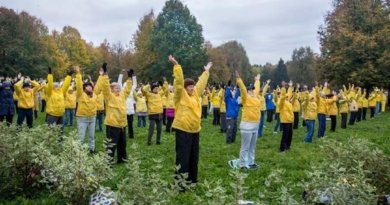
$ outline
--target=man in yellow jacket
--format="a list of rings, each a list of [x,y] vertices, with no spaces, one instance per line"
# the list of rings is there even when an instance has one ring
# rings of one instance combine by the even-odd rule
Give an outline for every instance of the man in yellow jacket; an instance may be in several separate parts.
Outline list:
[[[208,113],[209,97],[209,91],[207,87],[206,87],[202,95],[202,118],[207,119]]]
[[[66,95],[71,82],[71,79],[74,71],[73,68],[69,69],[68,69],[66,78],[65,79],[62,86],[58,82],[54,82],[51,68],[49,66],[49,72],[47,78],[48,83],[47,84],[45,88],[45,95],[47,99],[46,112],[46,120],[47,124],[52,125],[61,125],[61,129],[63,133],[64,125],[63,118],[65,111],[65,95]]]
[[[336,130],[337,116],[338,112],[337,103],[338,99],[337,98],[337,93],[334,91],[332,91],[332,94],[328,94],[327,97],[326,101],[327,105],[327,115],[329,115],[331,119],[331,127],[330,131],[335,132]]]
[[[17,97],[17,108],[18,106],[17,113],[18,111],[17,125],[20,126],[22,125],[25,118],[26,118],[27,126],[32,129],[33,119],[33,114],[34,102],[35,94],[39,88],[40,86],[38,82],[32,81],[27,77],[28,78],[21,77],[21,79],[14,85],[15,93]]]
[[[71,85],[69,88],[65,97],[65,109],[64,122],[64,126],[68,126],[72,127],[73,125],[73,118],[76,107],[76,93],[74,90],[74,85]]]
[[[175,129],[176,149],[176,166],[180,166],[177,172],[181,174],[188,173],[187,180],[193,183],[197,183],[198,179],[199,144],[199,133],[201,129],[201,102],[200,98],[207,84],[207,81],[209,77],[209,70],[213,63],[208,63],[204,68],[205,70],[199,78],[198,82],[195,84],[194,80],[188,78],[184,80],[183,72],[181,67],[174,57],[170,55],[168,58],[170,62],[174,64],[173,70],[174,80],[174,92],[175,118],[171,127]]]
[[[110,85],[109,79],[107,75],[107,65],[108,64],[104,63],[100,71],[100,75],[96,86],[103,91],[106,104],[106,118],[105,116],[106,133],[107,139],[109,139],[111,144],[106,146],[108,150],[110,150],[108,154],[113,158],[117,149],[117,163],[123,163],[126,158],[127,160],[126,145],[126,128],[127,124],[126,103],[126,99],[130,93],[132,85],[131,77],[135,74],[129,71],[128,72],[128,79],[126,83],[126,87],[124,89],[120,90],[118,83],[113,83]]]
[[[339,113],[341,117],[341,129],[346,129],[347,127],[347,123],[349,107],[349,100],[347,96],[342,89],[341,91],[340,89],[338,96],[339,109]]]

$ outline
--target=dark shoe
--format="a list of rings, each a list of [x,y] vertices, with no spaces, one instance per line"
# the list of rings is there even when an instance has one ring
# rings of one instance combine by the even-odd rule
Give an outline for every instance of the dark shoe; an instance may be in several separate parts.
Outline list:
[[[251,164],[250,166],[249,164],[249,169],[254,170],[252,169],[257,169],[260,167],[256,164]]]
[[[158,145],[162,144],[160,142],[156,142],[157,146]]]
[[[89,152],[91,155],[96,154],[96,151],[94,150],[89,150]]]
[[[147,145],[150,146],[151,144],[151,142],[148,142]]]

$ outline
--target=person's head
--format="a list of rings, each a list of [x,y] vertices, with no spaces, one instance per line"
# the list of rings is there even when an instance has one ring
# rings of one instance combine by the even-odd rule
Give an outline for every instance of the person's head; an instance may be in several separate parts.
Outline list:
[[[231,90],[231,91],[232,96],[236,96],[235,95],[237,91],[237,90],[234,86]]]
[[[70,94],[74,93],[73,92],[73,87],[70,86],[68,89],[67,93]]]
[[[138,90],[137,92],[137,96],[140,97],[144,96],[143,95],[141,91],[142,90]]]
[[[83,91],[87,94],[89,95],[93,93],[93,84],[89,82],[85,82],[83,85]]]
[[[151,92],[157,94],[158,93],[159,83],[160,82],[155,81],[157,82],[153,82],[150,87],[151,87]]]
[[[120,93],[120,88],[118,83],[114,82],[110,84],[111,92],[117,95]]]
[[[60,88],[60,83],[58,82],[54,82],[53,85],[54,90],[59,90]]]
[[[171,85],[169,85],[169,92],[173,93],[174,91],[174,87]]]
[[[25,84],[24,82],[22,87],[24,91],[29,91],[31,88],[31,84],[29,82],[25,82]]]
[[[189,96],[192,96],[194,91],[195,81],[193,79],[187,78],[184,81],[184,87],[186,91]]]
[[[247,85],[247,93],[252,96],[254,95],[254,87],[251,83],[248,87]]]

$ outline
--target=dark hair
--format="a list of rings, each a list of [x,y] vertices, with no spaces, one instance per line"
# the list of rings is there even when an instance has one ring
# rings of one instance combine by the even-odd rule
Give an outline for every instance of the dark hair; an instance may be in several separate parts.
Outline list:
[[[86,87],[91,86],[93,88],[94,88],[93,84],[90,82],[85,82],[83,85],[83,91]]]
[[[150,85],[151,89],[152,90],[157,87],[159,87],[159,82],[156,81],[156,82],[151,83],[151,87]]]
[[[184,88],[186,88],[191,85],[195,85],[195,81],[193,79],[187,78],[184,80]]]

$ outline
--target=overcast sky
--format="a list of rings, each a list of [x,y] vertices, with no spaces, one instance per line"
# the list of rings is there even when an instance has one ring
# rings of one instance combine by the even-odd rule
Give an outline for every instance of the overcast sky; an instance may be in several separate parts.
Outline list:
[[[238,40],[245,48],[251,64],[264,64],[268,62],[276,64],[281,57],[286,61],[290,59],[293,49],[303,46],[310,46],[315,52],[319,53],[319,45],[317,32],[319,27],[324,21],[324,16],[331,8],[331,0],[181,0],[187,5],[191,12],[196,18],[198,23],[202,25],[204,38],[216,46],[231,40]],[[135,32],[140,19],[153,8],[156,16],[162,9],[166,0],[0,0],[0,5],[20,12],[24,10],[42,20],[49,29],[61,30],[64,26],[69,25],[78,29],[84,39],[88,42],[92,41],[97,46],[105,39],[112,43],[120,41],[125,44],[129,44],[132,36]]]

